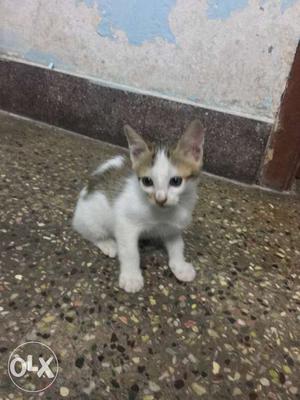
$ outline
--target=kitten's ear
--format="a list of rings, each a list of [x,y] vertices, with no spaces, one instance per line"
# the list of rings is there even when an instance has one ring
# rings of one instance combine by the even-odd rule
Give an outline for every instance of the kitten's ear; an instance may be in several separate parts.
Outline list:
[[[196,164],[199,169],[202,165],[203,161],[203,150],[205,131],[200,121],[196,119],[196,120],[192,121],[185,132],[180,139],[178,143],[176,148],[176,152],[180,153],[184,157],[191,158]]]
[[[124,132],[126,136],[128,143],[130,153],[130,157],[133,164],[137,161],[138,158],[146,152],[150,152],[148,146],[141,136],[131,127],[129,125],[125,125],[124,128]]]

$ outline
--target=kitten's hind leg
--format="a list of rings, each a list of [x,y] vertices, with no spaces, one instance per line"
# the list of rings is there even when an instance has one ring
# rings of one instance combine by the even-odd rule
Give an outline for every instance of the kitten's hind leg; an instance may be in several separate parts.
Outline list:
[[[105,239],[103,240],[99,240],[95,242],[95,245],[107,256],[111,258],[115,258],[117,254],[117,245],[115,240],[111,239]]]
[[[110,257],[115,257],[117,252],[116,247],[117,247],[115,242],[112,238],[112,228],[113,220],[111,207],[105,195],[98,191],[91,193],[86,192],[88,191],[84,187],[79,197],[75,210],[73,218],[73,228],[85,238],[93,243],[106,255]]]

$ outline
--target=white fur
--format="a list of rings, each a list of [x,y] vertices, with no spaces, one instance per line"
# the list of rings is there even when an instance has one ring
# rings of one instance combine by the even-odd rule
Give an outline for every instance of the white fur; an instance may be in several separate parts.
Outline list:
[[[124,157],[119,155],[99,165],[97,169],[93,172],[93,175],[98,174],[100,174],[110,169],[119,168],[121,168],[124,164]]]
[[[166,198],[166,202],[163,206],[172,206],[176,205],[179,201],[181,194],[185,192],[186,183],[183,181],[182,185],[178,187],[173,187],[169,185],[170,178],[174,176],[178,175],[177,169],[170,163],[166,155],[164,149],[158,152],[154,166],[147,172],[147,176],[148,176],[154,181],[154,186],[149,187],[145,187],[141,184],[144,191],[150,195],[154,194],[156,200],[160,201]]]
[[[164,240],[169,256],[169,266],[178,279],[184,281],[192,281],[195,276],[195,271],[192,265],[187,263],[184,258],[184,247],[181,232],[189,223],[191,219],[191,214],[197,198],[196,191],[197,182],[193,181],[184,181],[180,187],[173,187],[169,185],[170,178],[178,174],[176,168],[171,164],[162,150],[157,156],[154,166],[148,172],[155,185],[145,188],[134,174],[128,179],[123,190],[113,202],[109,202],[104,193],[96,192],[88,194],[84,188],[79,197],[73,220],[73,227],[87,239],[91,241],[101,249],[106,255],[115,256],[117,251],[120,262],[119,286],[128,292],[135,292],[141,289],[144,283],[140,268],[140,260],[138,248],[138,239],[142,236],[159,236]],[[121,168],[123,164],[119,158],[114,158],[101,165],[97,170],[100,174],[108,168]],[[150,194],[157,200],[166,199],[165,207],[161,207],[153,200],[149,199]]]

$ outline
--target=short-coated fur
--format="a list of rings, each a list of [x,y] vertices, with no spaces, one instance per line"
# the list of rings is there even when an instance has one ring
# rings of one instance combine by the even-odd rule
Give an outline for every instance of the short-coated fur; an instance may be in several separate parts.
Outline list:
[[[191,123],[174,148],[168,149],[147,144],[145,140],[127,124],[124,129],[129,144],[130,160],[120,155],[101,164],[92,175],[87,185],[80,193],[73,219],[73,226],[83,237],[92,242],[101,249],[104,254],[111,257],[119,256],[120,265],[119,286],[128,292],[135,292],[141,289],[144,284],[143,278],[140,268],[140,261],[138,243],[139,237],[160,237],[164,242],[168,252],[170,269],[179,280],[190,281],[195,278],[195,271],[192,265],[184,260],[184,247],[181,232],[191,221],[192,213],[197,197],[197,188],[199,172],[202,166],[203,154],[204,131],[199,121],[195,120]]]

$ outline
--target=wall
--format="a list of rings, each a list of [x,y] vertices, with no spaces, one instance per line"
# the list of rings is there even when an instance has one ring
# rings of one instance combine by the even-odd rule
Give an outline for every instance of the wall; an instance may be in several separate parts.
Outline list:
[[[0,6],[1,24],[1,54],[45,65],[52,63],[56,69],[77,73],[190,102],[194,102],[208,108],[223,109],[230,113],[238,113],[271,122],[278,107],[300,35],[300,0],[113,0],[25,0],[1,0]]]

